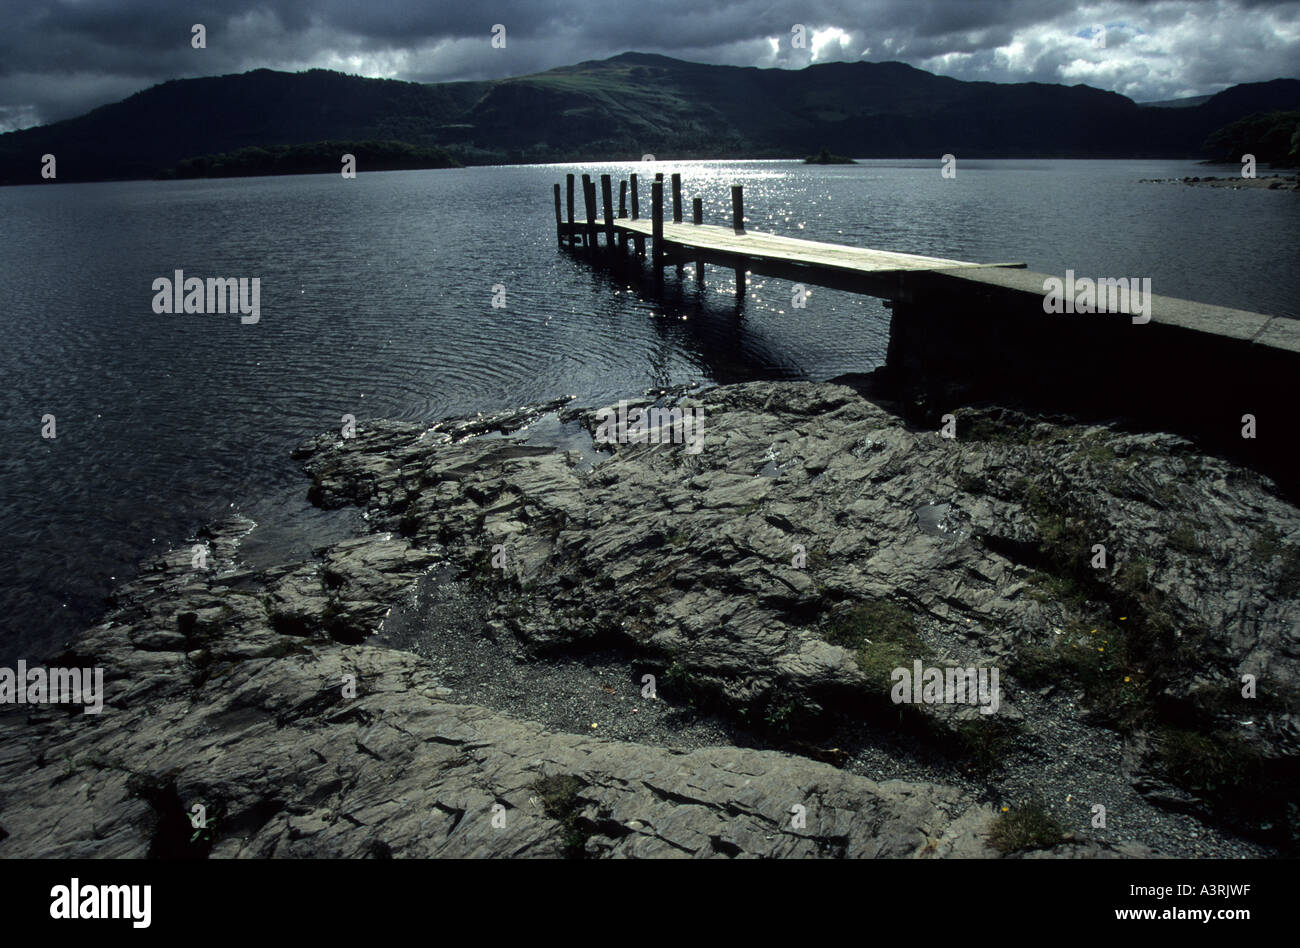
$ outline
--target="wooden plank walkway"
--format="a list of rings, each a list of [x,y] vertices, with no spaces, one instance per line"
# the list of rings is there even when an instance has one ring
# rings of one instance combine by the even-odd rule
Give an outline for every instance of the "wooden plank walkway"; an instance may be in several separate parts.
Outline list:
[[[849,271],[873,273],[990,266],[983,264],[898,252],[827,243],[747,230],[737,234],[732,228],[713,225],[663,223],[665,244],[673,245],[690,258],[693,250],[710,250],[734,254],[757,261],[766,260]],[[615,231],[652,236],[653,223],[645,220],[620,220],[615,221]],[[993,266],[1016,266],[1012,264],[993,264]]]
[[[575,175],[568,174],[563,205],[561,184],[554,184],[554,204],[558,245],[584,249],[594,258],[603,232],[606,256],[626,253],[630,241],[638,257],[645,257],[647,239],[651,245],[651,260],[655,280],[661,280],[664,266],[675,266],[680,278],[685,262],[694,262],[697,282],[703,282],[705,265],[709,263],[735,270],[737,295],[745,294],[746,271],[891,299],[908,296],[916,289],[915,281],[902,278],[940,271],[1025,267],[1023,263],[978,263],[879,249],[849,246],[748,230],[744,225],[743,187],[732,186],[732,226],[704,225],[700,197],[692,200],[692,223],[685,223],[680,174],[671,175],[672,221],[665,221],[665,185],[662,174],[656,174],[651,186],[651,217],[642,218],[637,173],[620,182],[617,215],[613,206],[611,175],[600,175],[599,190],[589,175],[582,175],[581,185],[586,221],[575,217]],[[598,220],[598,194],[604,213]]]

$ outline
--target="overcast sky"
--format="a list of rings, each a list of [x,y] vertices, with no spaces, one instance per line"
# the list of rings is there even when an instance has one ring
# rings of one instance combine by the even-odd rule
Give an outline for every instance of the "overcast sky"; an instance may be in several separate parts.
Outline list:
[[[9,0],[0,1],[0,132],[72,116],[168,79],[239,72],[260,67],[288,70],[322,67],[368,76],[428,82],[519,75],[637,49],[707,63],[790,68],[833,60],[902,61],[933,72],[962,79],[1084,83],[1146,101],[1212,93],[1233,84],[1300,74],[1300,0],[1173,0],[1082,3],[1068,0],[493,0]],[[206,50],[191,47],[191,27],[198,22],[206,27]],[[490,46],[493,25],[505,25],[505,49]],[[805,26],[806,47],[792,45],[794,24]],[[1091,37],[1104,26],[1106,46],[1098,49]]]

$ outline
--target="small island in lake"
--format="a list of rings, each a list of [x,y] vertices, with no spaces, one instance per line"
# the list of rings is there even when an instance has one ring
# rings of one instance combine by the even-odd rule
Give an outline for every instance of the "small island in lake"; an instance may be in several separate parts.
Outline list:
[[[827,148],[823,147],[817,155],[813,155],[807,156],[804,160],[804,164],[819,164],[823,165],[834,164],[856,164],[855,160],[846,156],[830,153]]]

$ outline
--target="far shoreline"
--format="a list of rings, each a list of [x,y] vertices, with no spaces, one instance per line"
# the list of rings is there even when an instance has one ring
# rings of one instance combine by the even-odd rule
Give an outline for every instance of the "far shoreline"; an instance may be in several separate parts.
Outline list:
[[[329,168],[320,170],[265,171],[251,174],[235,174],[180,176],[171,177],[161,174],[121,177],[40,179],[29,181],[2,180],[0,187],[16,187],[40,185],[116,183],[131,182],[169,182],[268,177],[298,177],[314,175],[339,175],[339,169]],[[609,158],[597,157],[545,162],[463,162],[457,165],[437,167],[357,167],[357,175],[395,171],[440,170],[461,170],[487,168],[567,167],[589,165],[640,165],[641,159],[630,157]],[[1130,156],[1122,157],[1104,157],[1045,155],[1009,155],[993,156],[974,154],[958,157],[970,161],[1042,161],[1131,162],[1141,161],[1184,162],[1230,168],[1235,165],[1206,161],[1193,156],[1177,157]],[[658,158],[657,164],[661,166],[672,163],[705,162],[731,163],[752,162],[789,163],[804,167],[809,166],[805,156],[792,155],[784,156],[761,155],[700,157],[687,155]],[[882,161],[891,162],[932,161],[938,164],[940,157],[932,155],[859,156],[849,159],[854,164]],[[1139,179],[1144,182],[1183,182],[1186,178]],[[1280,174],[1283,180],[1294,179],[1296,174]],[[1280,176],[1275,174],[1266,176],[1267,181]],[[810,166],[821,166],[821,162],[813,162]]]

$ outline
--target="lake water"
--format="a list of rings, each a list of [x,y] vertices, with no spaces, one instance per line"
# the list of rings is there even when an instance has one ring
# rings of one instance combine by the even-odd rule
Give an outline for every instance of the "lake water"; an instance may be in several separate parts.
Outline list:
[[[204,181],[54,185],[0,189],[0,261],[4,454],[0,458],[0,543],[5,549],[0,595],[0,659],[38,658],[98,615],[105,596],[143,557],[183,543],[205,520],[239,511],[261,524],[250,539],[250,555],[305,551],[340,525],[305,504],[306,482],[287,452],[304,437],[340,426],[341,415],[428,420],[569,395],[608,402],[653,386],[763,379],[820,379],[874,368],[884,360],[889,314],[877,300],[815,289],[804,310],[792,309],[789,283],[755,277],[738,315],[731,272],[711,269],[704,293],[666,273],[666,297],[658,300],[555,249],[551,185],[566,173],[683,172],[685,197],[703,196],[707,222],[730,222],[729,185],[743,183],[750,227],[818,239],[967,260],[1024,261],[1035,271],[1152,278],[1154,292],[1296,318],[1300,293],[1300,211],[1295,194],[1137,183],[1142,178],[1206,174],[1192,162],[959,161],[956,179],[942,179],[936,161],[868,161],[855,166],[807,168],[796,162],[712,162],[519,167]],[[189,276],[260,278],[260,321],[244,326],[237,315],[155,315],[152,282],[179,269]],[[506,308],[491,307],[494,283],[506,286]],[[56,439],[41,437],[45,414],[55,415]]]

